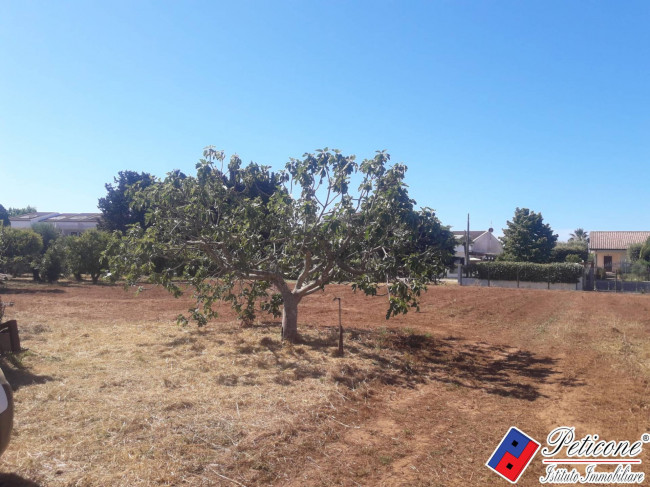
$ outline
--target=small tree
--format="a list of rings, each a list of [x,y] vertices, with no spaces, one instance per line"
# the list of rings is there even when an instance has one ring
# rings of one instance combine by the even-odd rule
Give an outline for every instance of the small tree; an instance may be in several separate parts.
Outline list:
[[[37,223],[31,226],[32,230],[40,235],[42,239],[43,243],[43,254],[61,235],[61,231],[59,230],[50,223],[44,223],[40,222],[42,223]]]
[[[66,261],[65,249],[61,239],[60,239],[53,242],[46,251],[40,258],[38,262],[37,269],[40,279],[51,283],[57,281],[61,276],[64,273]]]
[[[648,238],[641,248],[639,252],[639,260],[644,262],[645,264],[650,265],[650,238]]]
[[[377,294],[378,282],[387,284],[389,293],[387,318],[417,306],[419,295],[429,281],[434,281],[443,273],[453,254],[454,239],[447,227],[443,227],[431,209],[415,210],[404,183],[406,166],[399,164],[388,167],[389,155],[382,152],[358,165],[354,157],[325,149],[299,159],[291,159],[279,174],[271,173],[268,167],[252,164],[241,170],[239,157],[232,156],[227,175],[214,165],[224,160],[224,153],[207,147],[194,178],[172,171],[164,181],[138,192],[137,200],[149,207],[147,230],[133,227],[121,242],[119,250],[111,260],[111,273],[125,274],[131,283],[142,276],[164,285],[177,296],[183,291],[174,278],[180,270],[195,289],[197,305],[189,311],[200,326],[217,313],[211,307],[216,300],[228,300],[244,320],[253,320],[256,301],[261,303],[261,309],[277,314],[282,306],[282,337],[293,342],[297,339],[298,306],[303,298],[320,290],[330,282],[348,282],[368,294]],[[360,184],[357,192],[349,190],[351,175],[359,173]],[[169,265],[156,270],[155,259],[163,257]]]
[[[0,255],[4,263],[4,270],[14,276],[27,272],[34,264],[38,262],[43,245],[42,237],[34,231],[30,230],[0,227]]]
[[[644,243],[633,243],[628,247],[627,252],[628,259],[632,262],[634,262],[638,261],[640,256],[641,251],[642,247],[643,249]]]
[[[145,229],[145,208],[135,208],[133,204],[132,193],[129,192],[129,188],[134,187],[145,188],[152,184],[155,180],[154,176],[145,172],[141,173],[130,171],[120,171],[114,180],[115,186],[109,183],[105,185],[107,192],[106,196],[99,199],[98,206],[102,213],[102,219],[99,226],[100,230],[111,231],[118,231],[124,233],[129,225],[137,224]]]
[[[503,229],[504,236],[500,238],[503,242],[504,252],[501,257],[504,260],[524,261],[538,263],[546,263],[551,260],[552,252],[558,238],[558,234],[553,234],[550,225],[544,224],[542,215],[526,208],[516,208],[512,221],[507,221],[507,228]]]
[[[69,268],[71,273],[80,281],[82,274],[89,274],[92,280],[93,284],[97,284],[99,278],[103,272],[107,270],[107,260],[103,255],[113,238],[112,234],[105,232],[94,230],[90,230],[83,233],[79,236],[69,238],[66,243]]]
[[[34,281],[42,280],[53,282],[57,280],[63,270],[64,262],[63,247],[59,246],[50,252],[50,249],[54,247],[61,235],[61,231],[56,228],[51,223],[36,223],[30,227],[35,232],[40,235],[43,242],[43,246],[40,252],[40,255],[35,258],[32,263],[32,270]]]

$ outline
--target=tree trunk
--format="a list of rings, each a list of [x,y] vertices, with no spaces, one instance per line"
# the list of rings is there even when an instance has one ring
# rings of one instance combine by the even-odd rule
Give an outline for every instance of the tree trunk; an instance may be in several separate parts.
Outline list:
[[[294,344],[297,339],[297,329],[298,307],[300,300],[292,294],[289,294],[283,297],[282,333],[282,339]]]

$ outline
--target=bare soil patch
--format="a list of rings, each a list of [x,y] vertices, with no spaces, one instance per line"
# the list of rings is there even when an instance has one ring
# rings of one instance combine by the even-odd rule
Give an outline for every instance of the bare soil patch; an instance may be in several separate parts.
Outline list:
[[[516,425],[543,443],[549,431],[559,425],[575,426],[578,437],[592,432],[609,439],[634,440],[650,430],[650,296],[437,286],[424,295],[420,312],[385,321],[386,298],[368,298],[336,285],[306,299],[300,309],[301,344],[281,345],[279,322],[268,321],[242,329],[224,304],[221,317],[204,329],[176,326],[175,316],[192,305],[190,298],[175,299],[155,286],[137,296],[116,287],[74,284],[50,286],[11,282],[0,292],[4,301],[14,301],[7,316],[19,322],[22,343],[30,351],[0,362],[15,391],[16,417],[13,441],[1,460],[0,485],[84,486],[215,485],[433,485],[501,485],[505,483],[483,465],[509,426]],[[332,297],[343,297],[346,356],[335,357],[338,308]],[[517,485],[538,485],[542,462],[534,462]],[[650,459],[644,450],[644,467]]]

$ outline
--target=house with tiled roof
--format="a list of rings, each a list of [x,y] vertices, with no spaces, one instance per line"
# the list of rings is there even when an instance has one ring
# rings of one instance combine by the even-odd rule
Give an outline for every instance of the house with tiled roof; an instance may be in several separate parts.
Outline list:
[[[594,256],[594,262],[597,267],[604,268],[607,272],[611,272],[621,268],[621,263],[627,261],[627,249],[633,244],[644,243],[650,236],[650,231],[591,231],[589,234],[589,250]]]

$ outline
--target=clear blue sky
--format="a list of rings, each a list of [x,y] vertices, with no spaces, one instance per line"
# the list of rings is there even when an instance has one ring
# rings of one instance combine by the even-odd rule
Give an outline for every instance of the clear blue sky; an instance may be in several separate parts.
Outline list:
[[[32,205],[43,211],[91,212],[118,170],[146,171],[161,176],[176,167],[191,174],[204,145],[212,144],[245,159],[279,168],[290,158],[327,146],[370,158],[376,149],[388,149],[394,161],[408,164],[407,181],[418,204],[435,208],[443,223],[462,229],[469,211],[474,229],[503,228],[517,206],[539,211],[563,239],[576,226],[591,230],[649,230],[650,163],[650,1],[577,1],[242,1],[223,3],[212,1],[31,1],[4,2],[0,11],[0,203],[6,207]]]

